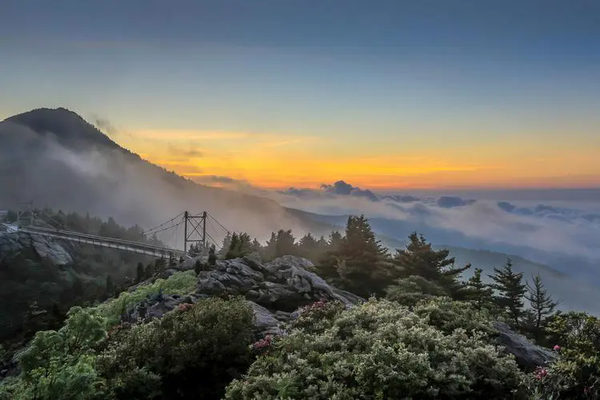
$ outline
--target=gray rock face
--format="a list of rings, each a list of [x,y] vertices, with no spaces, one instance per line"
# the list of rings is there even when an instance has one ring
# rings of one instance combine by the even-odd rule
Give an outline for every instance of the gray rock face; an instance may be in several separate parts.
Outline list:
[[[333,288],[317,275],[306,269],[314,266],[311,262],[303,258],[292,256],[284,256],[264,265],[255,260],[248,258],[218,261],[213,270],[200,272],[196,295],[213,295],[234,294],[243,296],[247,299],[269,310],[277,310],[285,312],[292,312],[298,308],[319,300],[340,301],[348,306],[359,302],[363,300],[352,294]]]
[[[20,233],[10,233],[2,232],[0,235],[0,256],[19,253],[19,252],[32,249],[39,258],[47,258],[55,265],[66,265],[72,263],[73,259],[68,250],[68,245],[64,245],[59,241],[39,236],[31,235]]]
[[[496,340],[498,344],[504,347],[507,352],[514,355],[518,364],[524,367],[533,368],[540,366],[544,366],[556,358],[556,353],[535,344],[522,335],[513,331],[507,324],[495,321],[492,326],[497,330],[498,334]]]

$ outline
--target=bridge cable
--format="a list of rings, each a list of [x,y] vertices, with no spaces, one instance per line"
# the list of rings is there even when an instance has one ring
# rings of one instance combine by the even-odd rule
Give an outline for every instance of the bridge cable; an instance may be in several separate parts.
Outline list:
[[[216,223],[228,233],[231,233],[231,231],[224,226],[213,216],[209,213],[207,211],[207,215],[211,217]]]
[[[213,224],[210,220],[210,218],[208,221],[210,225],[214,232],[214,233],[218,240],[220,240],[220,243],[223,243],[224,240],[221,240],[221,236],[216,234],[219,233],[216,230],[216,229]]]
[[[172,222],[185,213],[183,211],[176,216],[165,222],[150,229],[144,231],[141,233],[145,235],[147,234],[159,228],[160,228],[169,223]]]

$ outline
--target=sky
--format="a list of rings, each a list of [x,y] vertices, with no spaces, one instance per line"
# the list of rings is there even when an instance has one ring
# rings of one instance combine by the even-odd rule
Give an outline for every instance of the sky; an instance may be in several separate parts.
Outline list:
[[[513,1],[467,0],[421,1],[291,0],[222,0],[208,1],[174,0],[55,0],[3,0],[0,15],[0,119],[39,107],[67,107],[101,128],[117,142],[155,163],[200,182],[217,184],[231,179],[263,188],[313,187],[343,179],[361,187],[385,191],[412,189],[479,188],[600,188],[600,1],[527,0]]]

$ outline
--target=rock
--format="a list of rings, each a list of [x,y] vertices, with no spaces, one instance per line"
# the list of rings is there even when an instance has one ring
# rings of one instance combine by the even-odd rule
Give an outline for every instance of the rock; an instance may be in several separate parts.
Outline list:
[[[284,256],[264,265],[252,258],[246,258],[230,260],[219,260],[212,271],[201,271],[196,293],[198,295],[207,294],[211,295],[234,294],[241,295],[253,302],[269,310],[276,310],[289,313],[305,305],[319,300],[340,301],[348,306],[363,301],[359,297],[332,287],[316,274],[307,269],[315,266],[310,261],[303,258],[292,256]]]
[[[162,318],[167,313],[171,311],[180,304],[193,303],[192,296],[164,295],[158,296],[154,295],[147,298],[136,304],[122,316],[121,320],[125,322],[133,322],[142,321],[147,322],[153,319]]]
[[[315,266],[308,260],[293,256],[285,256],[266,264],[261,263],[252,257],[228,260],[219,260],[212,270],[200,272],[195,293],[185,296],[154,296],[143,300],[130,309],[123,317],[123,321],[129,322],[146,321],[161,317],[183,303],[194,303],[200,299],[213,296],[236,295],[245,297],[254,312],[257,336],[282,334],[282,323],[287,322],[296,317],[298,308],[319,300],[339,301],[348,306],[362,302],[362,298],[331,286],[316,274],[307,269]]]
[[[544,366],[556,358],[556,353],[535,344],[524,336],[514,331],[506,324],[496,321],[491,324],[498,333],[496,340],[499,345],[503,346],[506,352],[514,355],[518,364],[524,367],[530,368],[534,368],[538,366]]]
[[[54,265],[65,265],[73,263],[73,259],[71,255],[59,242],[59,241],[36,235],[31,235],[31,244],[41,259],[48,258]]]
[[[48,259],[53,265],[67,265],[73,263],[73,259],[69,251],[70,245],[57,240],[39,236],[20,233],[4,233],[0,235],[0,256],[6,256],[25,252],[29,254],[33,251],[32,257],[39,259]]]
[[[261,336],[272,335],[278,335],[282,333],[280,326],[280,321],[270,311],[263,307],[251,301],[247,301],[253,310],[255,319],[255,324],[257,331]]]

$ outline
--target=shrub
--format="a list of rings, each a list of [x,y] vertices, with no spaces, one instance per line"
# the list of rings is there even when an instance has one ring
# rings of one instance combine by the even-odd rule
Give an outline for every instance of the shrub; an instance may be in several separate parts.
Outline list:
[[[538,370],[530,379],[530,384],[540,396],[539,398],[551,398],[586,399],[595,399],[600,397],[600,319],[582,312],[570,312],[554,316],[548,327],[551,338],[555,344],[555,349],[560,355],[541,375]]]
[[[484,340],[485,334],[471,329],[470,335],[463,327],[447,333],[429,324],[429,316],[422,316],[392,302],[372,299],[366,303],[348,310],[332,311],[331,321],[321,324],[319,329],[308,331],[304,325],[312,316],[322,312],[321,308],[304,316],[305,320],[300,328],[292,329],[287,336],[274,340],[268,353],[259,357],[252,365],[244,378],[232,382],[227,390],[226,399],[270,399],[281,398],[344,399],[367,398],[375,399],[394,398],[445,399],[454,398],[475,398],[504,399],[520,396],[519,385],[523,377],[513,358],[499,354],[499,350]]]
[[[167,314],[161,319],[142,325],[136,325],[120,334],[117,341],[112,342],[103,354],[98,357],[98,367],[102,374],[107,377],[111,386],[118,388],[117,395],[121,398],[150,398],[158,392],[170,398],[217,399],[222,397],[225,387],[232,379],[241,375],[251,363],[252,357],[250,347],[253,337],[253,314],[251,309],[243,299],[224,300],[216,298],[202,300],[193,306],[175,310]]]
[[[95,358],[94,347],[107,336],[104,328],[105,320],[91,310],[87,310],[80,307],[73,307],[68,314],[68,318],[64,326],[59,331],[42,331],[37,333],[29,346],[21,353],[17,355],[22,371],[20,376],[0,386],[0,399],[70,399],[77,400],[103,398],[105,385],[103,379],[99,377],[94,368]]]
[[[430,299],[439,296],[447,296],[448,294],[445,290],[438,285],[418,275],[413,275],[406,278],[398,279],[395,284],[390,286],[386,289],[387,297],[388,299],[409,307],[416,305],[419,301]]]
[[[171,295],[186,295],[194,290],[197,280],[194,271],[187,271],[183,272],[177,272],[166,279],[158,279],[151,284],[138,286],[134,292],[123,292],[116,298],[97,306],[96,308],[100,314],[106,317],[111,325],[118,322],[122,314],[126,312],[128,308],[135,304],[152,295],[157,295],[160,293]]]

